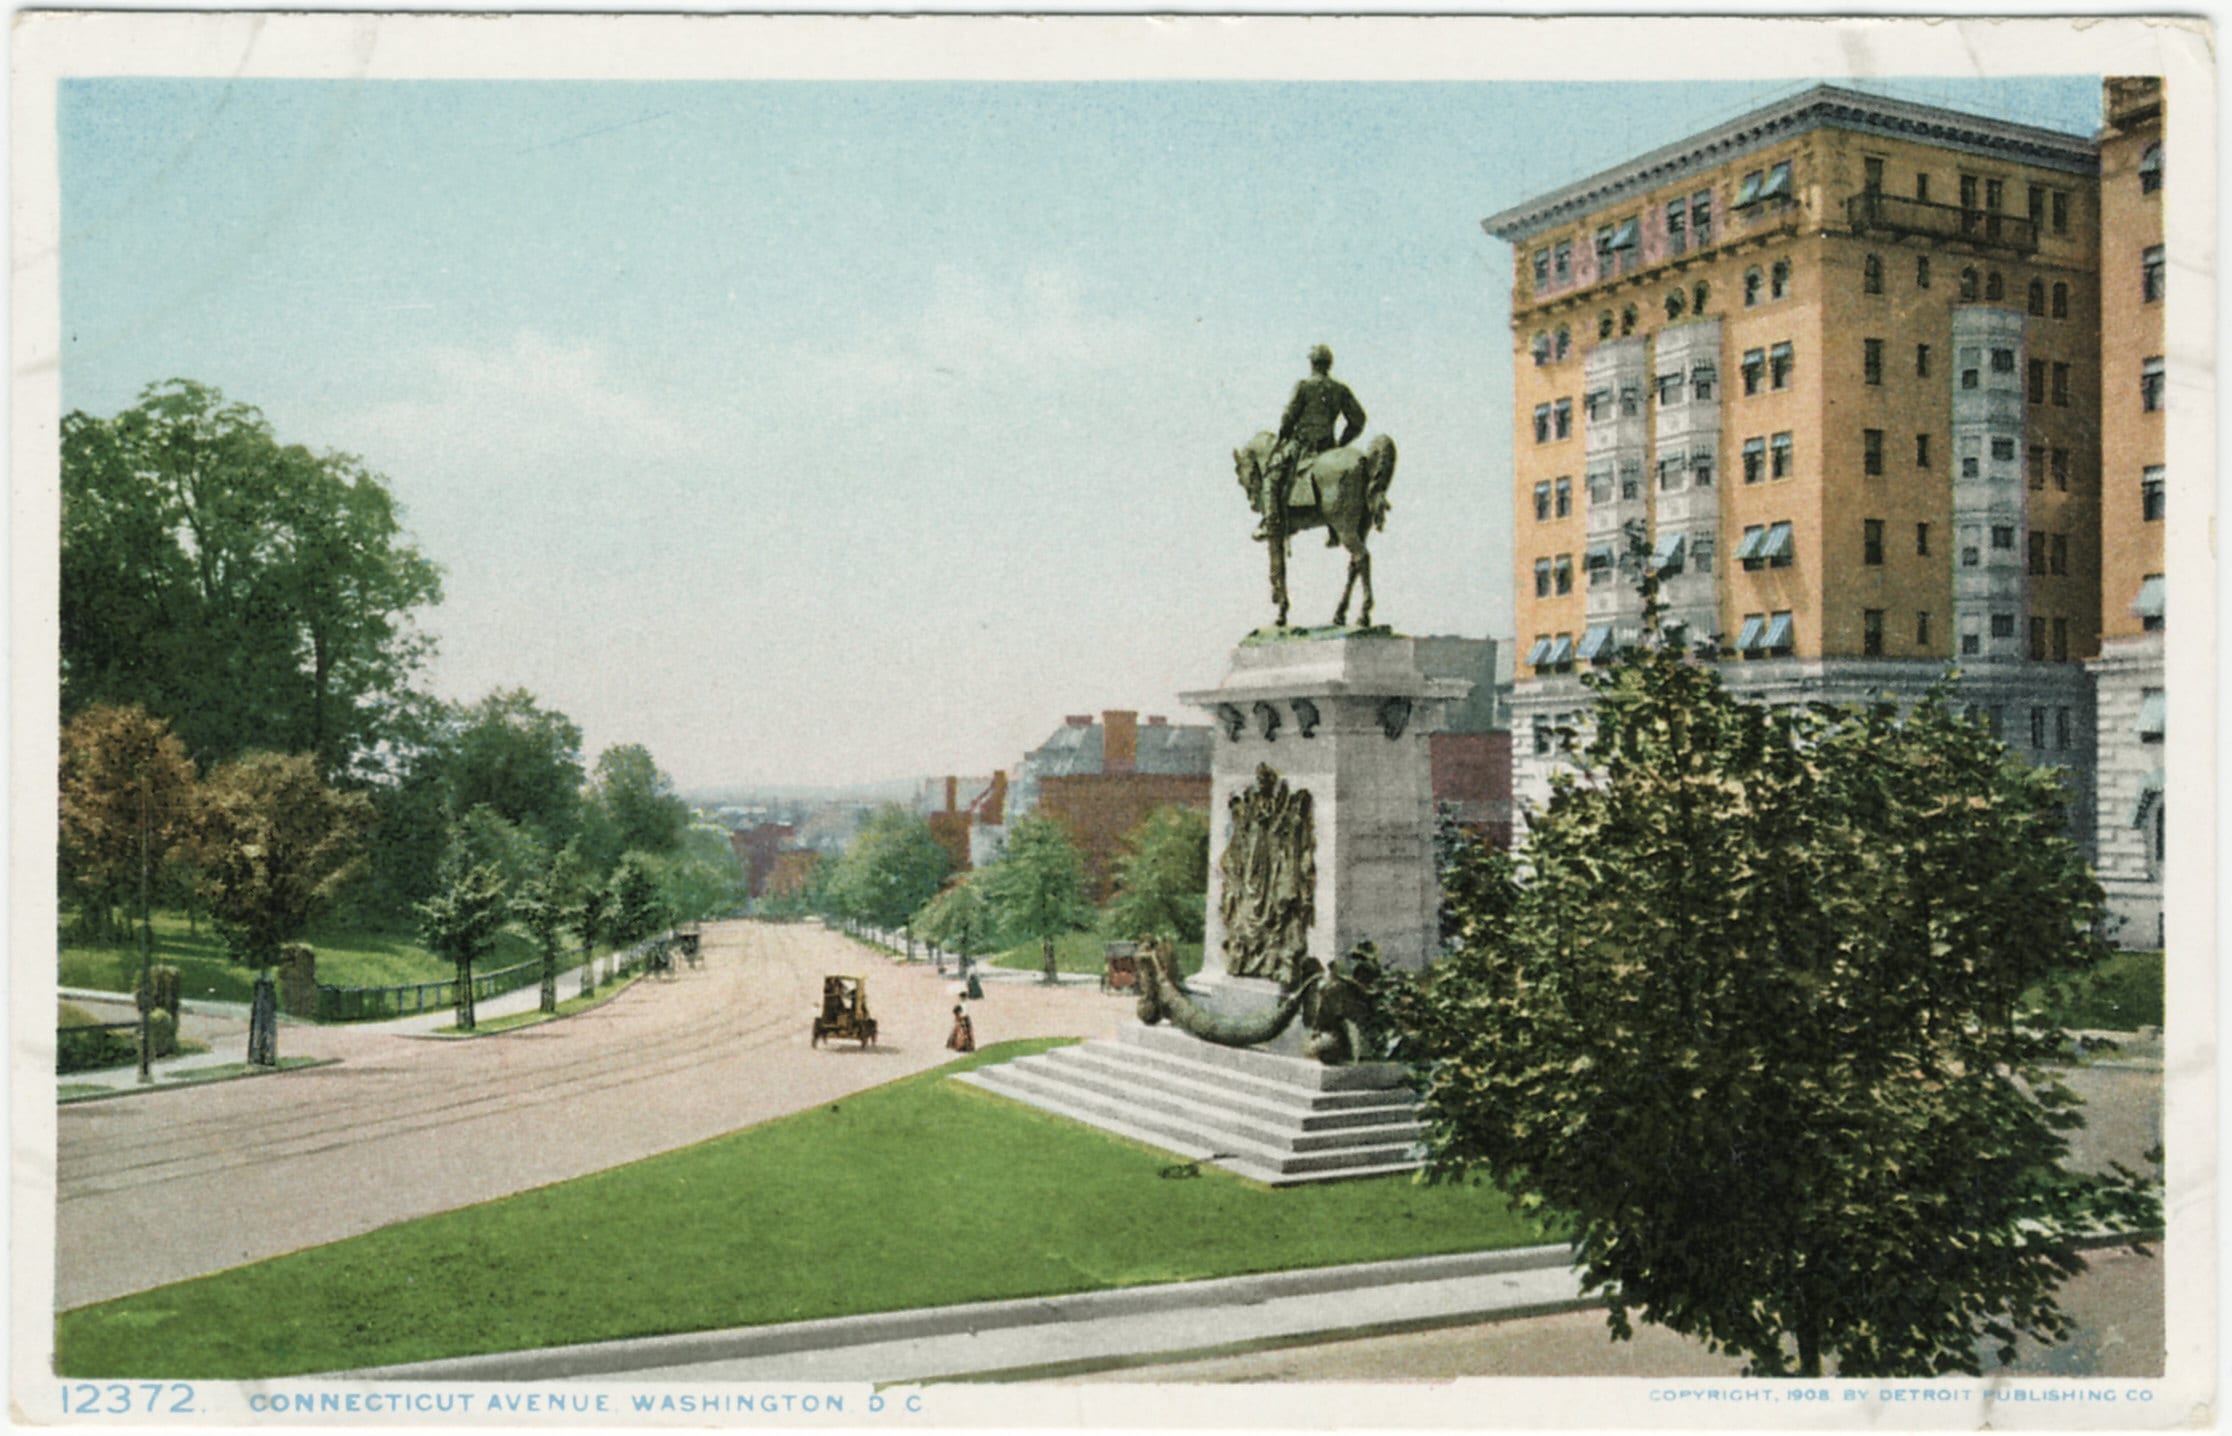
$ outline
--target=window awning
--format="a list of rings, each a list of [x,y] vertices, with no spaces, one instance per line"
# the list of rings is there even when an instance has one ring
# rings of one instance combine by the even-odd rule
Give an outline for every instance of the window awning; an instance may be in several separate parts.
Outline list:
[[[2163,770],[2157,769],[2147,774],[2142,780],[2132,808],[2131,825],[2135,827],[2145,825],[2156,805],[2162,801],[2165,778]]]
[[[1536,639],[1528,652],[1526,662],[1530,665],[1539,665],[1545,662],[1546,657],[1552,646],[1551,640],[1545,637]]]
[[[1761,646],[1769,651],[1784,649],[1791,647],[1792,619],[1789,614],[1774,616],[1767,625],[1766,630],[1761,640]]]
[[[1791,556],[1793,549],[1792,527],[1788,522],[1772,524],[1766,529],[1763,541],[1756,556],[1767,559],[1787,558]]]
[[[1735,646],[1738,650],[1747,652],[1754,651],[1760,647],[1760,637],[1765,627],[1765,621],[1762,617],[1756,615],[1745,618]]]
[[[1573,647],[1570,636],[1561,635],[1554,640],[1545,662],[1553,666],[1570,661]]]
[[[1694,365],[1691,372],[1694,379],[1710,382],[1716,375],[1716,365],[1711,362],[1701,362]]]
[[[1612,236],[1609,247],[1615,249],[1632,248],[1638,243],[1639,233],[1639,220],[1631,218],[1617,226]]]
[[[1767,529],[1748,529],[1744,534],[1733,556],[1739,560],[1751,560],[1761,556],[1761,550],[1767,537]]]
[[[1685,545],[1685,536],[1679,533],[1660,536],[1651,556],[1651,566],[1662,573],[1680,568]]]
[[[1744,177],[1734,201],[1735,206],[1740,208],[1755,202],[1760,196],[1763,175],[1759,172],[1753,172]]]
[[[2138,717],[2135,724],[2135,732],[2143,738],[2160,738],[2166,733],[2167,694],[2162,690],[2149,690],[2144,694]]]
[[[1583,661],[1593,662],[1610,658],[1612,628],[1608,625],[1588,627],[1577,650],[1577,657]]]
[[[1758,196],[1761,200],[1786,194],[1790,191],[1792,172],[1790,163],[1786,161],[1774,166],[1769,170]]]
[[[1710,447],[1698,447],[1691,451],[1690,458],[1693,467],[1704,468],[1711,468],[1716,451]]]
[[[1585,553],[1585,565],[1591,569],[1612,567],[1614,562],[1614,550],[1610,544],[1590,546]]]
[[[2134,614],[2143,618],[2163,618],[2165,613],[2166,593],[2164,576],[2159,575],[2145,577],[2132,606]]]

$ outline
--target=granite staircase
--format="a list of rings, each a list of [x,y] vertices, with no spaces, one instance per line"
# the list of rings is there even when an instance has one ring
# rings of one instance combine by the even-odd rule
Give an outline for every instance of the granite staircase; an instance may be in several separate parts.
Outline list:
[[[1092,1041],[958,1074],[954,1079],[1271,1186],[1288,1186],[1412,1171],[1423,1164],[1422,1132],[1401,1065],[1384,1063],[1330,1066],[1302,1057],[1214,1046],[1171,1027],[1132,1024],[1113,1041]]]

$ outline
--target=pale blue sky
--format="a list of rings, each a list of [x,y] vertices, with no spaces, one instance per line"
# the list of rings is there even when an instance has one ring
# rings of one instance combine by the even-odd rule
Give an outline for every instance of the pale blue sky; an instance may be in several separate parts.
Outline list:
[[[1508,250],[1479,231],[1481,216],[1799,88],[1790,80],[1742,84],[671,84],[75,80],[61,87],[63,404],[112,414],[152,380],[192,376],[264,409],[284,439],[357,452],[391,478],[414,536],[447,573],[434,685],[454,698],[521,684],[583,723],[590,746],[645,741],[683,784],[851,781],[1009,766],[1067,713],[1128,706],[1192,721],[1174,694],[1217,682],[1231,643],[1267,617],[1262,559],[1228,454],[1277,413],[1319,340],[1401,452],[1389,529],[1374,543],[1381,618],[1405,631],[1509,634]],[[1884,85],[1910,97],[2087,134],[2098,122],[2097,78]],[[1342,569],[1314,539],[1297,547],[1297,619],[1327,619]]]

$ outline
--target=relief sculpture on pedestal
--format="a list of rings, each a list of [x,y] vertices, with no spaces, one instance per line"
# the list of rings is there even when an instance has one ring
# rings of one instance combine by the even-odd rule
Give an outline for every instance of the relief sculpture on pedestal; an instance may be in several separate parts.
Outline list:
[[[1287,987],[1293,983],[1315,919],[1315,836],[1311,794],[1306,790],[1294,790],[1268,765],[1259,765],[1254,783],[1231,797],[1229,838],[1219,864],[1222,884],[1220,913],[1224,927],[1225,971],[1234,976],[1269,979]]]

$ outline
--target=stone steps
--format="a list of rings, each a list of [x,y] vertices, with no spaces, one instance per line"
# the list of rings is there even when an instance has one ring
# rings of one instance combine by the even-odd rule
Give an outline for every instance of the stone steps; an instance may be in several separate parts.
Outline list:
[[[1359,1084],[1399,1079],[1401,1069],[1382,1064],[1332,1069],[1307,1059],[1215,1047],[1166,1029],[1126,1028],[1121,1041],[1086,1043],[960,1074],[956,1080],[1272,1186],[1350,1179],[1414,1170],[1422,1164],[1421,1132],[1408,1088]]]

